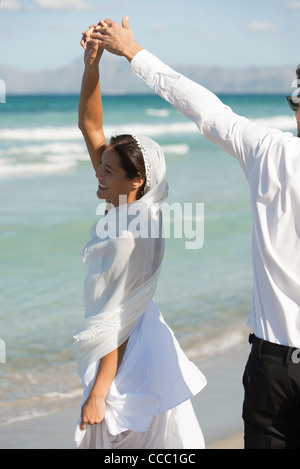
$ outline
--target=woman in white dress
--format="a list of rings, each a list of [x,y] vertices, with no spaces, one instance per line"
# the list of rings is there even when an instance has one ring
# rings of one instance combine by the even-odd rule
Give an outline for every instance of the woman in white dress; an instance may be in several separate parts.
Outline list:
[[[204,449],[204,439],[190,400],[195,395],[207,384],[205,378],[195,365],[188,360],[170,329],[166,324],[153,300],[164,253],[164,242],[162,231],[161,205],[166,200],[168,192],[164,155],[159,145],[146,137],[127,135],[113,137],[108,145],[103,130],[103,117],[99,73],[99,62],[103,52],[96,42],[83,43],[85,50],[85,65],[79,107],[79,126],[83,134],[99,183],[97,196],[107,202],[107,214],[91,229],[91,238],[83,250],[83,258],[89,267],[84,290],[85,306],[85,317],[75,336],[75,352],[84,390],[84,396],[80,418],[75,433],[76,447],[82,449]]]

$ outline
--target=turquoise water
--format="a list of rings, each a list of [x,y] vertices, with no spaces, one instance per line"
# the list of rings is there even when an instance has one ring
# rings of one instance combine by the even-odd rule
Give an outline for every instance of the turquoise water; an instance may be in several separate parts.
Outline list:
[[[81,260],[81,250],[88,239],[90,226],[97,220],[96,210],[98,203],[96,196],[97,184],[81,135],[77,128],[77,96],[29,96],[25,97],[7,97],[7,104],[0,104],[0,246],[1,303],[0,314],[0,338],[6,343],[6,364],[0,364],[0,425],[19,419],[29,418],[67,406],[82,393],[72,354],[72,337],[83,316],[82,293],[86,267]],[[221,352],[245,339],[245,324],[250,311],[252,282],[251,259],[251,221],[247,182],[236,161],[205,140],[194,125],[157,96],[104,96],[105,132],[108,138],[114,130],[127,130],[152,137],[161,144],[165,152],[170,190],[169,203],[204,203],[204,246],[197,250],[186,250],[185,239],[166,239],[166,255],[155,299],[165,319],[175,332],[189,356],[197,361],[209,355]],[[295,132],[294,117],[282,96],[244,96],[221,96],[236,112],[267,125]]]

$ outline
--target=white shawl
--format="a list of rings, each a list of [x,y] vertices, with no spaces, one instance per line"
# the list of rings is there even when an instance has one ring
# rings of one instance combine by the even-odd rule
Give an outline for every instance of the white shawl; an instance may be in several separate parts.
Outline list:
[[[83,260],[88,264],[88,272],[85,282],[84,294],[85,310],[85,317],[74,338],[75,342],[74,349],[78,362],[80,376],[89,364],[94,362],[116,349],[128,339],[153,297],[157,284],[164,252],[164,240],[162,232],[162,218],[160,208],[162,203],[166,200],[168,193],[165,161],[161,146],[147,137],[134,137],[142,149],[147,175],[147,183],[144,196],[138,201],[111,209],[106,216],[91,229],[91,239],[83,250]]]

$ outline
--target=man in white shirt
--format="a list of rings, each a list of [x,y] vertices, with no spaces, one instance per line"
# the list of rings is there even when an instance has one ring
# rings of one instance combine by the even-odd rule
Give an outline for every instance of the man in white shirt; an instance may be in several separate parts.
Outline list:
[[[267,448],[300,449],[300,246],[300,139],[291,134],[263,127],[237,115],[211,92],[173,70],[135,42],[133,32],[129,25],[129,19],[125,17],[121,26],[109,19],[99,23],[98,32],[90,35],[91,39],[98,39],[103,47],[112,53],[126,57],[131,64],[132,71],[157,93],[196,124],[201,134],[238,160],[250,186],[253,225],[252,250],[254,278],[252,308],[248,323],[253,332],[250,336],[252,349],[243,378],[245,393],[243,415],[245,426],[245,449]],[[295,103],[296,117],[300,136],[300,107]]]

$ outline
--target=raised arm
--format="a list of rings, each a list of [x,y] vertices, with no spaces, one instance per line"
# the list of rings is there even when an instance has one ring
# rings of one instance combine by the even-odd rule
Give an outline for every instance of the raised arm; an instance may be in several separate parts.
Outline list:
[[[89,40],[86,44],[82,43],[85,49],[84,57],[85,67],[82,80],[82,84],[79,103],[78,116],[79,119],[78,124],[85,140],[94,169],[97,170],[101,161],[101,156],[108,144],[105,137],[103,129],[103,112],[101,92],[100,87],[99,62],[103,53],[103,49],[98,42]]]

